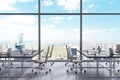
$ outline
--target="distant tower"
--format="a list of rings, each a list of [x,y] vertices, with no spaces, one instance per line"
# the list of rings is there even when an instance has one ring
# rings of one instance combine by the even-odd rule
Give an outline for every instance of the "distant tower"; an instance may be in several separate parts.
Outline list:
[[[22,32],[19,36],[19,43],[17,44],[22,45],[23,45],[23,34]]]

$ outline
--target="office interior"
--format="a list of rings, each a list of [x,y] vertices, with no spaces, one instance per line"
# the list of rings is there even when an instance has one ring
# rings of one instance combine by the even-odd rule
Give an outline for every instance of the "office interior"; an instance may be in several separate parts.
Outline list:
[[[120,15],[120,0],[1,0],[0,3],[0,80],[120,80],[120,44],[119,33],[120,27],[119,23]]]

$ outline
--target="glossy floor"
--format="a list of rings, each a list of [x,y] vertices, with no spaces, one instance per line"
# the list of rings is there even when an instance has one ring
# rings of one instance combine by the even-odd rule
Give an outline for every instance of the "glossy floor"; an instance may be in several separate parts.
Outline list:
[[[33,72],[32,72],[31,68],[26,68],[22,69],[20,68],[16,68],[16,66],[20,66],[20,63],[13,63],[12,67],[9,71],[7,68],[1,66],[2,68],[2,70],[0,72],[0,80],[120,80],[119,75],[119,73],[117,73],[115,74],[119,76],[116,78],[112,77],[114,78],[109,78],[109,71],[103,68],[101,69],[99,69],[99,73],[97,76],[96,69],[96,68],[85,70],[87,70],[87,73],[84,72],[84,69],[81,73],[78,69],[78,74],[75,74],[75,70],[70,71],[72,70],[70,70],[68,74],[66,71],[67,69],[70,64],[66,66],[65,67],[65,62],[55,62],[53,66],[50,66],[48,63],[48,65],[51,69],[53,71],[47,73],[49,74],[46,74],[45,71],[41,71],[37,74],[36,74]],[[27,66],[30,66],[30,63],[26,63],[23,65]],[[99,78],[96,78],[97,77]]]

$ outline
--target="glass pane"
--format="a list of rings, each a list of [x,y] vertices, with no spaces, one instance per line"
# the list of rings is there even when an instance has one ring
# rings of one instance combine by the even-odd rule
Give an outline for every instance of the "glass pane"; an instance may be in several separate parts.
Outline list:
[[[23,44],[25,49],[38,49],[38,27],[37,16],[30,16],[16,15],[14,16],[0,16],[0,27],[1,25],[0,30],[0,43],[3,47],[4,45],[4,50],[7,50],[7,48],[17,49],[14,47],[17,45]]]
[[[105,15],[107,16],[103,15],[95,15],[93,16],[83,16],[83,50],[87,50],[94,51],[92,50],[97,49],[98,46],[100,46],[103,52],[107,52],[104,54],[108,54],[109,56],[109,48],[113,48],[115,52],[116,43],[117,44],[119,44],[120,40],[120,37],[117,36],[120,34],[119,30],[120,32],[120,26],[119,22],[120,20],[120,16],[116,15],[115,16]]]
[[[37,8],[38,2],[38,0],[0,0],[0,13],[34,13],[38,12],[38,6]]]
[[[57,16],[53,15],[55,16],[41,16],[41,34],[42,48],[44,48],[48,46],[49,45],[50,45],[54,44],[54,48],[53,53],[52,60],[66,60],[67,53],[66,52],[66,45],[68,45],[68,43],[71,47],[75,47],[79,48],[80,36],[80,16],[75,16],[71,15],[73,16],[69,15],[71,16],[68,15],[64,16],[66,15],[62,16]]]
[[[120,0],[83,0],[83,12],[86,13],[119,13],[120,11],[120,5],[119,7],[120,3]]]
[[[80,11],[80,0],[41,0],[41,13],[79,13]]]

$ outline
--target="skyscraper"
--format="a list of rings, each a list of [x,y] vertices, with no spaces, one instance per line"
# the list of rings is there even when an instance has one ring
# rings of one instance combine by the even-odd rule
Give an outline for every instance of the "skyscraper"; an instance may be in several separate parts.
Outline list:
[[[19,43],[17,44],[22,45],[23,45],[23,34],[22,32],[19,36]]]

